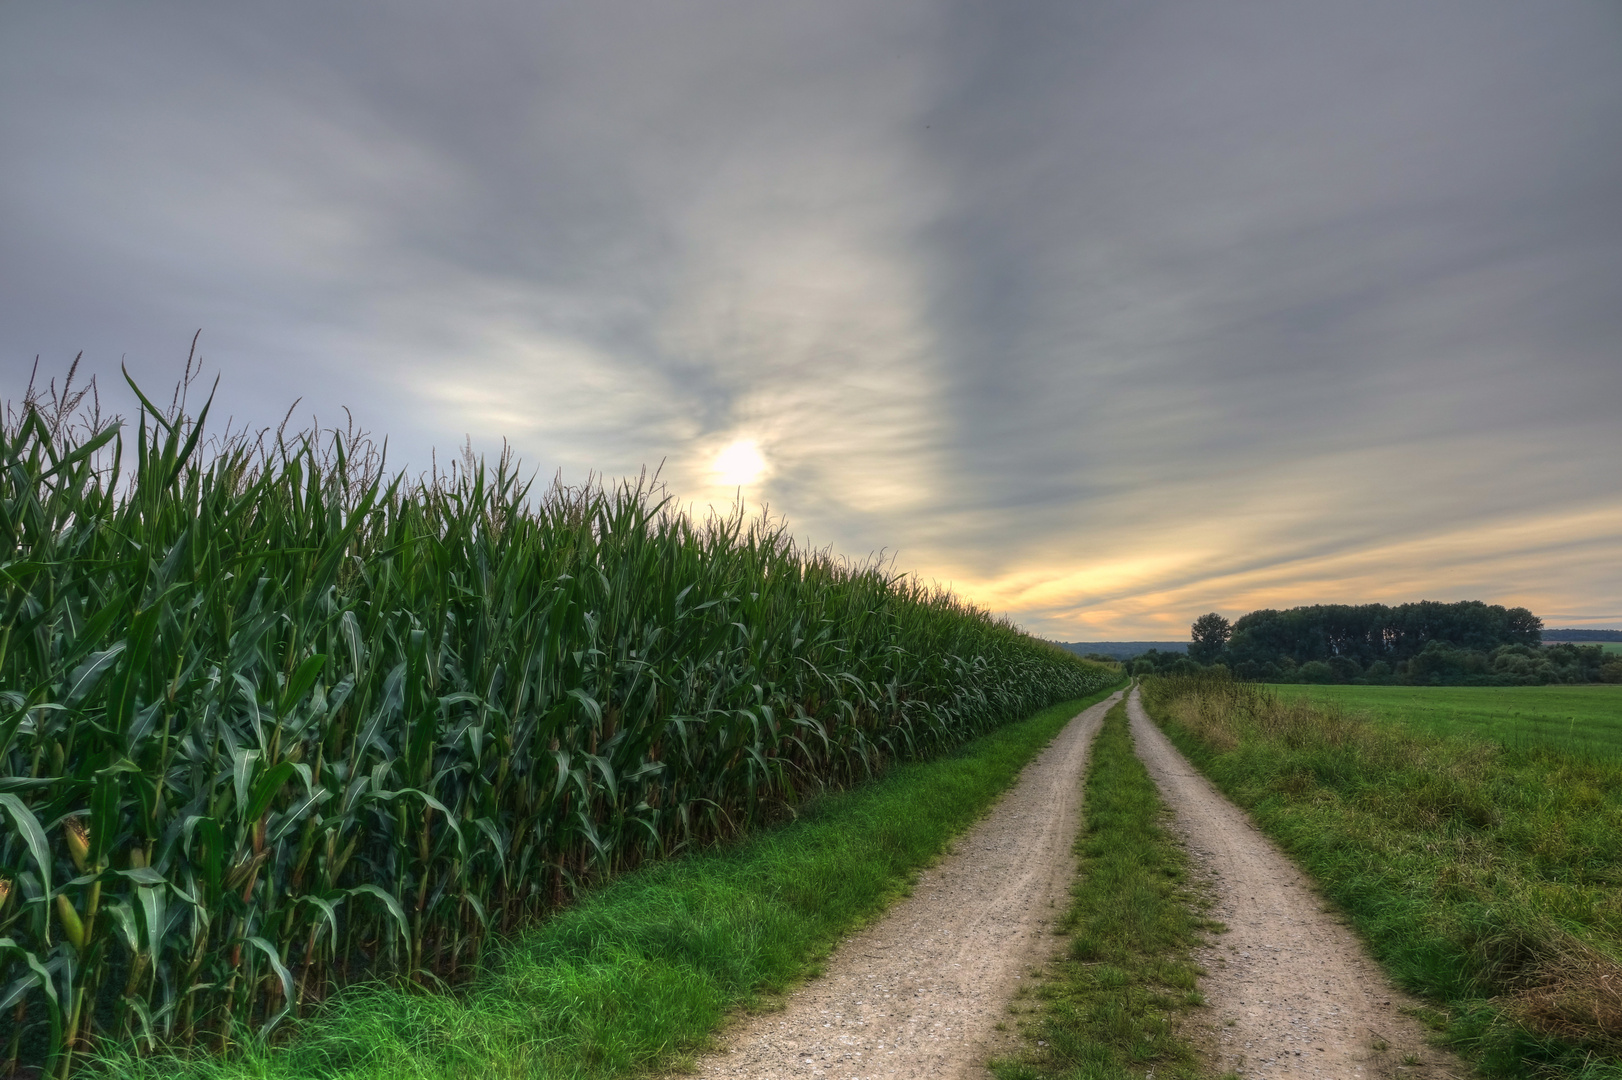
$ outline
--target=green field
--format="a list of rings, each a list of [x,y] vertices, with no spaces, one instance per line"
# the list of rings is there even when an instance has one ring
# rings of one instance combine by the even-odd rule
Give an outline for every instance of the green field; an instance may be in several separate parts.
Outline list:
[[[1507,687],[1423,687],[1335,685],[1280,685],[1272,688],[1281,696],[1336,703],[1348,709],[1366,712],[1380,720],[1395,721],[1417,732],[1436,735],[1475,737],[1513,746],[1547,744],[1574,752],[1622,756],[1622,685],[1598,684]]]
[[[1605,642],[1573,642],[1572,644],[1585,647],[1592,645],[1599,645],[1604,652],[1609,655],[1622,655],[1622,642],[1614,641],[1607,641]],[[1545,642],[1545,644],[1555,644],[1552,642]]]

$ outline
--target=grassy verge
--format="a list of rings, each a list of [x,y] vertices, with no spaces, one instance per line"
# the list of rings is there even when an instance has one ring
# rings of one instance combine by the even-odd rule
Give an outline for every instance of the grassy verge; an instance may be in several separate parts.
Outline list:
[[[253,1047],[234,1059],[110,1061],[115,1076],[214,1078],[469,1078],[613,1077],[646,1071],[700,1048],[730,1010],[754,1006],[814,971],[839,937],[878,913],[906,889],[915,870],[935,859],[949,840],[979,817],[1080,708],[1108,696],[1108,692],[1060,704],[990,734],[933,763],[899,766],[877,782],[817,800],[795,821],[730,848],[655,865],[626,876],[507,946],[465,994],[445,995],[352,987],[316,1018],[299,1024],[287,1046]]]
[[[1514,750],[1538,743],[1569,754],[1622,756],[1622,685],[1591,684],[1505,687],[1439,687],[1324,685],[1287,685],[1274,688],[1282,698],[1301,697],[1367,712],[1373,721],[1397,723],[1415,733],[1446,737],[1455,736],[1498,742]]]
[[[1288,698],[1256,685],[1172,678],[1149,681],[1145,701],[1179,748],[1291,855],[1347,914],[1397,981],[1433,1004],[1433,1023],[1489,1076],[1622,1078],[1622,814],[1622,762],[1608,755],[1579,756],[1536,744],[1520,746],[1424,735],[1301,697]]]
[[[999,1080],[1042,1080],[1064,1077],[1110,1080],[1142,1077],[1146,1068],[1158,1077],[1192,1079],[1203,1075],[1192,1048],[1176,1036],[1175,1013],[1203,1002],[1195,987],[1199,971],[1188,954],[1210,924],[1200,914],[1197,894],[1189,886],[1185,851],[1163,824],[1167,812],[1149,775],[1134,754],[1123,704],[1113,707],[1092,750],[1086,781],[1085,827],[1076,844],[1081,868],[1059,931],[1071,935],[1066,951],[1049,964],[1033,993],[1039,1003],[1023,1024],[1030,1045],[1021,1057],[992,1063]]]

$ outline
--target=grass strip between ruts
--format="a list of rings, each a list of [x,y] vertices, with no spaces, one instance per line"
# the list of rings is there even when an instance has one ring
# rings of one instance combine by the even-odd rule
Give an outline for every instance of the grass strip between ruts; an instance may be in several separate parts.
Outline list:
[[[108,1061],[112,1075],[230,1080],[301,1078],[599,1078],[646,1072],[701,1048],[730,1011],[751,1006],[816,971],[841,936],[870,919],[908,890],[914,871],[936,859],[949,840],[980,817],[1078,711],[1115,691],[1056,705],[985,736],[934,762],[898,766],[875,782],[813,801],[796,820],[731,847],[649,866],[610,884],[508,945],[466,992],[446,995],[357,986],[339,995],[323,1014],[300,1024],[284,1047],[251,1046],[237,1057]]]
[[[1124,704],[1117,704],[1109,713],[1091,752],[1085,786],[1084,827],[1075,847],[1081,863],[1070,906],[1057,929],[1071,938],[1065,951],[1046,966],[1039,981],[1015,1004],[1028,1045],[1020,1056],[991,1063],[998,1080],[1046,1080],[1064,1078],[1139,1080],[1149,1068],[1156,1077],[1193,1079],[1204,1075],[1194,1049],[1177,1035],[1175,1013],[1204,1002],[1196,987],[1199,970],[1189,953],[1212,925],[1202,914],[1201,895],[1190,885],[1186,852],[1164,824],[1168,813],[1148,772],[1134,754]],[[1039,1003],[1025,1010],[1031,996]]]

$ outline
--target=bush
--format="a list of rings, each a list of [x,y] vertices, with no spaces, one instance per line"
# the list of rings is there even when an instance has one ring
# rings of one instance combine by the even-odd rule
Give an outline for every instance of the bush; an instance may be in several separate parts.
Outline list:
[[[1353,657],[1337,655],[1329,658],[1327,662],[1332,671],[1335,681],[1340,682],[1348,682],[1364,673],[1360,664]]]
[[[1333,683],[1335,672],[1328,662],[1314,660],[1301,665],[1295,672],[1296,680],[1303,683]]]

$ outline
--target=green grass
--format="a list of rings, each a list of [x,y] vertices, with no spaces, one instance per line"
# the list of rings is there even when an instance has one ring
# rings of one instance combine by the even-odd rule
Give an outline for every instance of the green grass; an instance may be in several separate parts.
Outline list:
[[[897,766],[879,781],[813,801],[796,820],[725,849],[652,865],[588,894],[581,903],[507,946],[465,994],[448,995],[357,987],[340,994],[319,1017],[298,1023],[289,1044],[275,1050],[252,1044],[235,1060],[211,1056],[192,1061],[124,1059],[108,1067],[113,1075],[133,1077],[252,1078],[492,1078],[617,1077],[670,1065],[701,1047],[732,1010],[759,1006],[815,969],[838,939],[906,892],[917,869],[935,860],[948,841],[980,816],[1080,709],[1107,695],[1107,691],[1043,710],[931,763]]]
[[[1124,704],[1115,705],[1092,749],[1085,787],[1085,826],[1075,848],[1081,861],[1071,903],[1058,929],[1071,937],[1065,952],[1049,964],[1032,993],[1039,1004],[1022,1025],[1028,1046],[1019,1057],[992,1063],[999,1080],[1138,1080],[1148,1070],[1158,1077],[1193,1080],[1204,1075],[1192,1048],[1176,1036],[1176,1012],[1203,1003],[1195,986],[1200,972],[1188,954],[1211,925],[1199,912],[1200,898],[1188,882],[1186,853],[1164,825],[1168,814],[1149,775],[1133,751]]]
[[[1512,687],[1423,687],[1332,685],[1317,686],[1295,685],[1275,687],[1280,696],[1333,703],[1349,709],[1363,710],[1378,720],[1397,723],[1416,733],[1438,736],[1459,736],[1490,740],[1512,747],[1543,743],[1568,752],[1622,756],[1622,685],[1597,684]]]
[[[1519,745],[1429,734],[1277,688],[1212,679],[1171,677],[1147,681],[1145,702],[1181,750],[1300,864],[1345,912],[1395,979],[1428,1002],[1437,1028],[1488,1076],[1622,1079],[1622,844],[1622,760],[1610,755],[1572,754],[1535,741]]]

